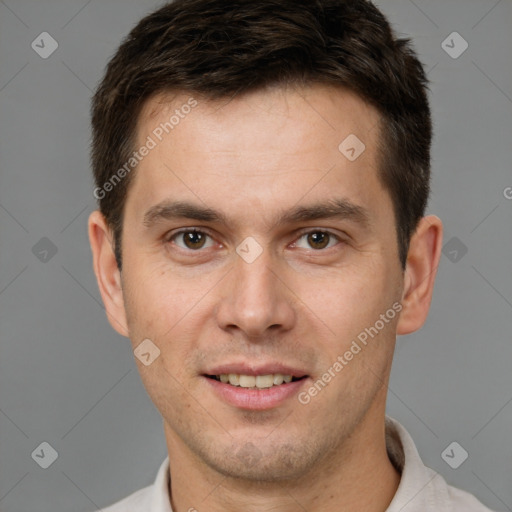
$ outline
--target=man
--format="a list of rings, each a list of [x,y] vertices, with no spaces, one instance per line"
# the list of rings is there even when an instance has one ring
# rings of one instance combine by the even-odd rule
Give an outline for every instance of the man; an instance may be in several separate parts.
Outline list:
[[[425,74],[408,41],[396,38],[384,16],[367,0],[260,0],[178,0],[143,19],[132,31],[112,59],[93,100],[93,167],[100,209],[89,216],[89,233],[97,280],[112,328],[131,340],[143,383],[163,418],[168,454],[154,483],[109,508],[107,512],[264,511],[465,511],[489,511],[470,494],[447,485],[443,478],[422,464],[411,438],[399,423],[385,416],[386,395],[396,336],[417,331],[427,318],[441,249],[442,223],[435,215],[424,216],[429,192],[431,127]]]

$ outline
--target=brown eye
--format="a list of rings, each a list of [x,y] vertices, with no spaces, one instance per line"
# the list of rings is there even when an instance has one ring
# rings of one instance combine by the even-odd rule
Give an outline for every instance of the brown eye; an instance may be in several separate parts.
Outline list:
[[[191,249],[197,249],[203,247],[205,242],[205,238],[202,233],[196,232],[189,232],[183,234],[183,239],[186,246]]]
[[[295,246],[306,249],[313,249],[317,251],[334,246],[335,244],[341,240],[335,235],[329,232],[324,231],[320,230],[315,230],[303,233],[295,244]],[[306,243],[300,241],[306,240]]]
[[[325,248],[328,244],[330,239],[330,234],[323,232],[312,232],[307,235],[308,242],[312,248],[317,249],[321,249]]]
[[[204,248],[207,240],[207,238],[211,238],[207,234],[197,230],[184,230],[177,233],[170,237],[169,242],[174,241],[178,247],[183,249],[196,250]]]

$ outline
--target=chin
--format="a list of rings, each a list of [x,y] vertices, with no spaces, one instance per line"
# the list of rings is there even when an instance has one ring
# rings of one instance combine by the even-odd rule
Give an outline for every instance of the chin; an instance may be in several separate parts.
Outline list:
[[[278,446],[263,446],[249,441],[236,446],[225,447],[224,454],[210,452],[203,460],[213,469],[224,476],[235,479],[258,483],[274,483],[278,481],[296,480],[306,474],[313,466],[317,458],[310,452],[305,444],[282,444]]]

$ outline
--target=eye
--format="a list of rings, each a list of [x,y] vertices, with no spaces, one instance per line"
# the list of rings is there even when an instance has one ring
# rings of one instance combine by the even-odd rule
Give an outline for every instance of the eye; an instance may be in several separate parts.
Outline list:
[[[306,239],[306,243],[315,250],[320,250],[331,247],[337,243],[328,244],[332,242],[341,242],[340,238],[333,234],[327,231],[318,230],[314,230],[302,234],[298,240]],[[300,247],[299,242],[295,242],[294,245]],[[308,249],[309,248],[303,246],[300,248],[304,248]]]
[[[196,251],[203,248],[213,246],[213,241],[210,245],[206,245],[207,238],[211,238],[209,235],[201,231],[194,229],[187,229],[175,233],[167,239],[167,242],[173,242],[181,248],[187,250],[191,250]],[[183,245],[181,245],[176,241],[181,241]]]

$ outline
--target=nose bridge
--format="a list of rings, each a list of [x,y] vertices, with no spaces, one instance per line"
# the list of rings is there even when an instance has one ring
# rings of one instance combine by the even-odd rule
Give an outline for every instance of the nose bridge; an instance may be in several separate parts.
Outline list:
[[[275,275],[271,270],[274,265],[268,250],[257,258],[253,262],[248,262],[242,259],[236,263],[235,277],[236,295],[250,305],[253,298],[258,303],[258,298],[265,299],[267,303],[273,302],[276,286],[272,279],[276,279]]]
[[[238,306],[247,312],[244,314],[261,315],[268,315],[276,299],[275,294],[279,293],[275,282],[276,276],[270,271],[275,264],[268,250],[264,250],[254,261],[246,260],[242,257],[236,263],[236,268],[234,274],[235,281],[234,294]]]
[[[218,320],[222,327],[235,326],[245,332],[248,336],[255,337],[262,335],[270,327],[278,326],[289,328],[294,317],[292,308],[285,288],[276,275],[278,271],[278,265],[270,251],[262,247],[258,250],[259,254],[255,258],[255,252],[249,257],[246,256],[256,249],[250,246],[250,241],[249,246],[239,245],[234,271],[230,273],[227,293],[224,297],[220,308]],[[244,248],[249,250],[243,253]]]

